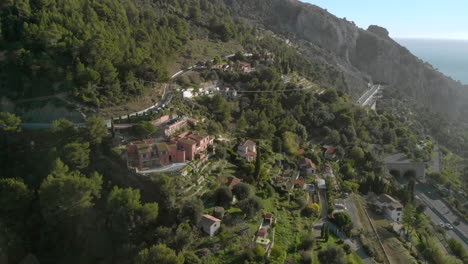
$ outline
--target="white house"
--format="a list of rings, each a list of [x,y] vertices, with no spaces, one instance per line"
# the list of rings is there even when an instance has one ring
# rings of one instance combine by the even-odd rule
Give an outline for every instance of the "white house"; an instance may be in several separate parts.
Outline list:
[[[212,236],[216,235],[221,225],[221,220],[210,215],[203,215],[201,219],[199,224],[200,226],[203,230],[205,232],[210,236]]]
[[[250,140],[246,140],[246,141],[239,145],[237,149],[237,152],[238,154],[249,162],[251,162],[255,160],[257,155],[256,148],[256,143]]]
[[[323,179],[317,178],[319,179],[316,179],[317,188],[320,189],[326,189],[326,183],[324,179]]]
[[[193,94],[191,90],[185,90],[187,91],[184,91],[183,90],[182,95],[184,99],[189,99],[193,97]]]
[[[388,219],[397,222],[401,222],[402,220],[402,213],[403,207],[401,203],[397,200],[389,195],[385,194],[382,194],[378,196],[373,198],[372,200],[375,206],[377,206],[384,214]]]

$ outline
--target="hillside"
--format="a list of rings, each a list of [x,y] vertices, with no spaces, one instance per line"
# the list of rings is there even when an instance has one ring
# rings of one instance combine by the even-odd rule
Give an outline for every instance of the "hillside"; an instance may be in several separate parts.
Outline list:
[[[407,263],[462,264],[468,257],[463,234],[467,212],[462,203],[467,197],[466,175],[459,175],[468,164],[450,151],[462,152],[468,143],[468,134],[442,115],[463,109],[461,88],[420,61],[389,38],[385,29],[375,26],[366,31],[315,6],[284,0],[7,0],[0,3],[0,247],[0,263],[141,264],[167,263],[180,264],[221,263]],[[389,84],[376,111],[354,104],[356,99],[368,86],[369,81]],[[393,170],[384,161],[384,156],[393,154],[432,167],[426,178],[427,183],[436,182],[431,188],[414,169]],[[458,195],[446,200],[463,219],[447,218],[454,226],[443,224],[432,210],[448,215],[432,202],[444,203],[436,194],[441,190]],[[29,116],[18,109],[20,104],[28,105],[30,114],[40,114],[44,104],[54,121],[40,129],[28,129]],[[82,122],[56,108],[65,102],[70,112],[79,109]],[[449,151],[436,143],[443,137]],[[431,80],[447,86],[438,90]],[[134,113],[156,103],[157,107]],[[431,100],[442,100],[432,107]],[[436,116],[429,108],[442,114]]]
[[[306,54],[311,58],[325,60],[334,67],[345,73],[347,82],[355,93],[363,88],[356,86],[358,79],[369,79],[375,82],[386,83],[412,97],[418,100],[430,109],[453,119],[466,116],[468,92],[466,87],[439,72],[429,65],[416,57],[389,37],[386,29],[376,26],[371,26],[366,30],[356,27],[353,22],[338,18],[321,8],[295,0],[273,0],[269,1],[259,0],[246,1],[238,0],[226,0],[225,2],[233,8],[239,16],[245,17],[278,34],[286,36]],[[323,49],[329,54],[323,54]],[[310,48],[310,44],[317,47]]]

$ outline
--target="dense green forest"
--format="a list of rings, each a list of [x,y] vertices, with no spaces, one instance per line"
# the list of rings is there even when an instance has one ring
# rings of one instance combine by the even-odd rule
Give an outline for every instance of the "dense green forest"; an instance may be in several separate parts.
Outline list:
[[[237,223],[254,219],[269,197],[259,197],[253,192],[269,193],[274,197],[289,197],[287,193],[278,193],[270,186],[272,168],[281,169],[272,158],[283,154],[285,164],[294,164],[297,157],[307,156],[319,165],[325,162],[324,157],[306,147],[310,138],[337,146],[337,154],[340,160],[339,183],[347,191],[365,193],[370,192],[394,194],[407,203],[411,198],[406,190],[383,181],[384,168],[378,156],[378,152],[400,150],[423,161],[431,151],[413,148],[421,137],[416,131],[406,127],[393,116],[366,111],[349,103],[348,95],[329,89],[320,95],[308,92],[257,94],[241,97],[239,101],[228,101],[221,96],[201,97],[189,105],[177,96],[172,107],[181,112],[207,121],[197,125],[196,129],[215,135],[221,134],[242,138],[253,138],[261,143],[261,156],[256,163],[247,163],[239,159],[229,144],[219,143],[214,160],[227,160],[238,166],[238,174],[247,184],[233,190],[243,202],[231,206],[231,189],[221,185],[198,199],[181,201],[177,194],[181,187],[178,182],[182,175],[143,177],[129,174],[121,160],[112,155],[113,140],[106,130],[103,119],[96,117],[89,118],[85,127],[80,128],[66,120],[55,121],[49,130],[38,132],[22,131],[18,128],[20,120],[12,115],[2,114],[1,119],[4,129],[0,138],[3,151],[1,156],[0,189],[2,247],[13,262],[30,253],[34,254],[43,263],[98,263],[155,263],[160,260],[169,263],[199,263],[205,246],[196,242],[203,238],[197,226],[200,216],[207,206],[219,205],[242,211],[225,224],[234,228]],[[227,81],[245,81],[249,90],[279,91],[289,88],[281,80],[281,68],[272,67],[250,75],[227,74],[220,77]],[[232,244],[227,240],[222,240],[226,248],[225,253],[230,259],[226,263],[242,262],[259,263],[263,260],[242,241]],[[279,242],[276,247],[280,255],[273,258],[283,258],[281,247],[294,257],[295,240]],[[219,263],[221,255],[214,254],[204,259],[211,263]],[[329,199],[339,194],[331,190],[328,194]],[[293,196],[294,203],[302,204],[301,199]],[[306,148],[307,152],[303,154],[298,153],[299,148]],[[376,149],[371,144],[382,146]]]
[[[303,58],[293,49],[287,47],[275,38],[257,39],[254,28],[240,19],[231,17],[229,9],[220,0],[182,1],[138,1],[134,0],[116,1],[109,0],[101,1],[82,0],[64,1],[46,0],[48,1],[31,0],[17,1],[3,1],[0,16],[1,27],[0,44],[1,57],[0,64],[0,91],[12,99],[34,97],[64,92],[69,92],[78,100],[93,106],[105,106],[119,104],[136,95],[142,94],[147,86],[154,82],[163,82],[168,80],[167,68],[169,61],[180,53],[189,39],[206,38],[222,41],[236,40],[248,48],[261,47],[276,51],[280,56],[282,66],[291,70],[299,69],[318,79],[322,77],[318,66]],[[335,79],[342,78],[336,73],[330,73],[335,75]]]
[[[160,82],[168,79],[167,68],[168,60],[182,49],[189,37],[188,20],[199,21],[201,10],[210,16],[219,15],[217,5],[207,1],[174,1],[169,5],[167,1],[154,1],[146,3],[142,1],[98,1],[84,0],[62,1],[37,1],[33,0],[15,1],[2,1],[1,16],[1,32],[0,47],[2,54],[0,69],[2,80],[0,86],[2,93],[15,98],[21,98],[52,94],[65,91],[73,93],[80,101],[98,106],[121,103],[130,96],[141,94],[146,82]]]
[[[264,64],[264,69],[248,74],[208,70],[199,74],[202,81],[221,80],[230,87],[240,84],[244,91],[266,91],[270,93],[246,93],[235,100],[229,100],[219,95],[201,96],[187,102],[177,93],[165,112],[193,117],[201,121],[193,128],[217,137],[221,136],[232,140],[217,141],[216,151],[209,162],[229,165],[234,174],[244,181],[231,190],[217,176],[192,174],[215,179],[205,194],[184,199],[183,174],[160,174],[144,177],[128,170],[117,148],[124,146],[99,116],[88,117],[82,127],[64,119],[54,121],[49,129],[33,131],[20,129],[21,119],[10,113],[0,113],[0,263],[6,255],[10,263],[17,263],[30,253],[43,263],[264,263],[264,250],[251,247],[251,225],[256,229],[263,212],[275,210],[284,217],[278,223],[278,237],[270,258],[271,263],[312,263],[312,253],[322,262],[330,261],[355,263],[349,247],[333,245],[318,249],[310,231],[321,210],[317,203],[307,207],[302,192],[292,193],[273,187],[272,178],[280,171],[296,168],[299,158],[308,157],[319,167],[331,162],[337,176],[336,187],[326,191],[329,209],[333,212],[333,199],[345,192],[363,195],[370,192],[387,193],[399,198],[406,205],[404,225],[411,229],[425,259],[437,264],[460,263],[437,246],[431,251],[426,250],[436,238],[424,215],[424,207],[414,199],[414,182],[401,186],[383,177],[386,171],[381,157],[386,153],[402,152],[414,160],[424,162],[430,160],[433,151],[431,139],[418,127],[409,126],[395,115],[383,110],[375,112],[353,105],[347,93],[342,73],[307,59],[277,36],[263,31],[252,24],[233,16],[222,0],[68,0],[5,0],[0,5],[0,92],[12,99],[25,98],[68,92],[79,102],[95,107],[117,105],[145,92],[151,83],[169,81],[168,67],[171,61],[182,53],[191,39],[207,39],[220,42],[237,41],[247,51],[254,51],[253,61]],[[222,206],[227,210],[220,235],[210,241],[197,225],[203,213],[211,213],[214,206]],[[253,163],[246,162],[236,154],[236,143],[247,138],[258,142],[258,159]],[[290,91],[300,87],[292,82],[286,84],[282,77],[291,73],[306,77],[322,89],[320,93],[309,91]],[[149,122],[155,114],[133,118],[141,120],[130,137],[145,137],[157,131]],[[349,234],[353,227],[348,214],[340,214],[333,220]],[[337,162],[327,161],[323,154],[322,144],[336,145]],[[466,253],[456,242],[450,242],[459,259],[466,259]],[[273,53],[274,61],[268,62],[257,54]],[[329,243],[329,229],[323,228],[323,239]],[[232,60],[245,59],[240,52]],[[233,194],[240,200],[232,204]],[[330,241],[340,241],[330,234]]]

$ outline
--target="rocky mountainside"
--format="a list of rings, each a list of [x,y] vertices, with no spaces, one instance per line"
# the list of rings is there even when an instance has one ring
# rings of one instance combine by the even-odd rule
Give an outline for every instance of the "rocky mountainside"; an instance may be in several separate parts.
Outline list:
[[[459,83],[437,71],[432,66],[413,55],[406,49],[390,38],[387,30],[378,26],[371,26],[366,30],[357,27],[353,22],[338,18],[320,7],[294,0],[225,0],[239,16],[246,18],[275,33],[284,36],[292,41],[305,54],[315,59],[325,61],[345,74],[351,94],[357,96],[364,88],[367,81],[386,83],[412,97],[416,99],[430,109],[453,119],[467,116],[468,103],[468,90]]]

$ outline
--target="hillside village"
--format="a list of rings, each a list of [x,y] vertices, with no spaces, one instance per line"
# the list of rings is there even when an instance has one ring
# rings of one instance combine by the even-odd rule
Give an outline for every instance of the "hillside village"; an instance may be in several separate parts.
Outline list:
[[[194,73],[199,75],[220,74],[236,74],[247,75],[266,67],[254,61],[255,54],[237,54],[229,58],[242,57],[243,61],[213,59],[219,63],[208,62],[203,66],[199,66],[179,77],[180,88],[175,88],[172,103],[147,115],[130,117],[134,120],[145,120],[156,127],[155,132],[136,139],[131,125],[125,125],[125,119],[112,126],[120,139],[135,138],[122,147],[121,157],[126,163],[129,170],[147,177],[159,177],[156,175],[169,175],[176,178],[177,201],[185,201],[199,197],[206,205],[198,225],[207,237],[199,241],[216,248],[221,241],[213,237],[225,237],[245,232],[254,232],[250,245],[256,253],[267,258],[272,254],[276,256],[281,250],[274,251],[276,245],[282,248],[291,242],[291,231],[298,228],[310,232],[310,236],[319,238],[317,245],[329,243],[329,233],[342,242],[346,250],[362,248],[354,253],[359,260],[372,258],[385,262],[391,258],[412,261],[415,257],[408,254],[397,256],[406,247],[402,214],[403,206],[399,200],[376,189],[379,194],[369,191],[366,203],[355,193],[360,188],[358,184],[343,179],[344,175],[353,171],[347,172],[339,165],[345,154],[342,146],[326,144],[331,142],[322,138],[322,144],[305,142],[288,153],[273,153],[262,145],[265,140],[232,133],[221,134],[206,126],[210,121],[193,110],[201,100],[213,100],[218,97],[227,102],[236,104],[243,101],[245,92],[256,93],[245,89],[242,83],[230,83],[220,79],[211,82],[203,88],[189,81]],[[312,83],[306,86],[297,83],[300,77],[282,76],[283,82],[308,92],[324,93]],[[231,222],[248,209],[246,226]],[[390,185],[393,167],[389,165],[386,173],[388,180],[377,184]],[[221,258],[220,252],[211,248],[213,255],[207,259]],[[381,240],[382,232],[391,238],[391,244]],[[249,195],[260,196],[265,201],[261,204]],[[256,219],[263,219],[255,232]],[[214,198],[206,195],[216,188]],[[272,57],[265,56],[265,61],[275,61]],[[261,186],[255,185],[262,178]]]
[[[118,0],[2,0],[0,16],[0,183],[0,264],[66,263],[71,264],[197,264],[244,263],[293,264],[297,263],[346,264],[468,264],[468,147],[466,89],[391,39],[394,33],[373,24],[367,29],[356,27],[355,22],[334,16],[325,9],[295,0]]]

